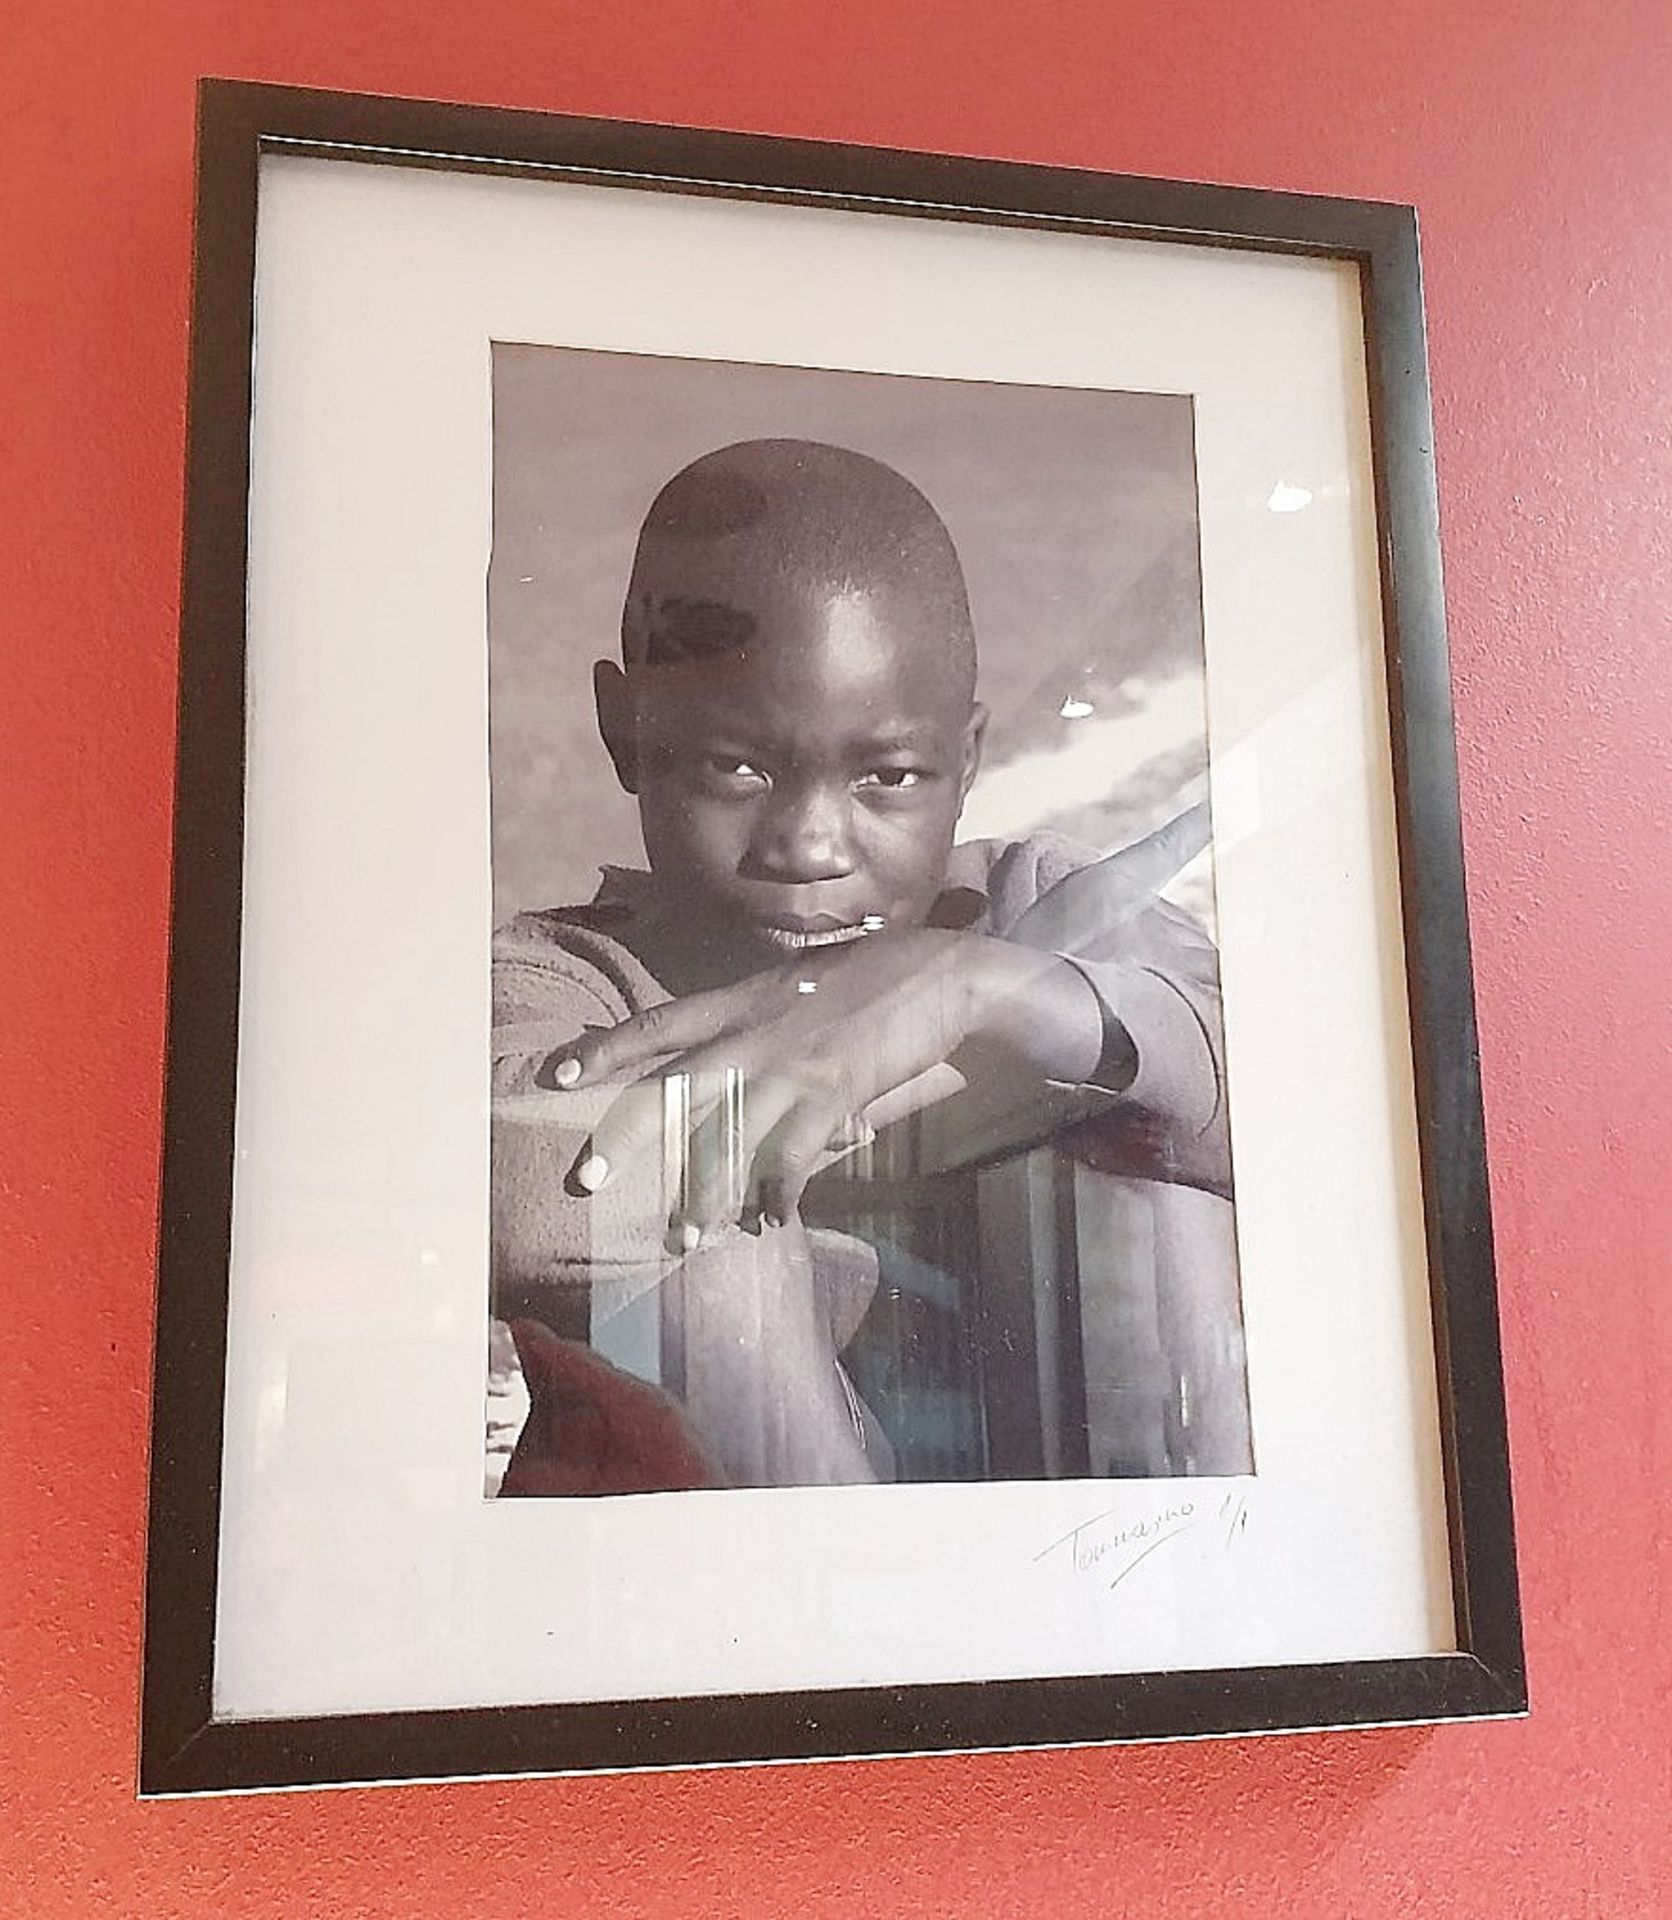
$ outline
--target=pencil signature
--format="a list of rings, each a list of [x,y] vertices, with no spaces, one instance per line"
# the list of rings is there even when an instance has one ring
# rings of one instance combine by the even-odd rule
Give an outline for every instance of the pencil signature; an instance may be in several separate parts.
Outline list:
[[[1096,1513],[1051,1541],[1033,1557],[1036,1565],[1055,1558],[1069,1565],[1076,1576],[1107,1575],[1107,1589],[1114,1590],[1155,1551],[1192,1529],[1215,1519],[1224,1532],[1224,1544],[1228,1547],[1247,1525],[1246,1494],[1233,1488],[1216,1506],[1184,1498],[1161,1504],[1133,1519],[1129,1506],[1113,1506]]]

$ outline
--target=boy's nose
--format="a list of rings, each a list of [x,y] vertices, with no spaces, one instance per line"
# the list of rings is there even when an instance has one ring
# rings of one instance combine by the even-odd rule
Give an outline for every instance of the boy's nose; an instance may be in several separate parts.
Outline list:
[[[845,797],[812,790],[779,795],[754,839],[753,863],[761,876],[794,885],[842,878],[854,872],[854,862]]]

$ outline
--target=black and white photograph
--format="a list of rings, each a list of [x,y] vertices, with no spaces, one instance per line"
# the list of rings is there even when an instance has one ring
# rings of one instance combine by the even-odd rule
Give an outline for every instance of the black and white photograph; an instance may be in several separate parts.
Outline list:
[[[148,1791],[1064,1743],[1516,1711],[1519,1661],[1449,727],[1414,228],[1407,208],[228,84],[205,90],[146,1683]]]
[[[1191,397],[876,375],[495,343],[492,362],[493,542],[488,611],[493,910],[492,1291],[486,1489],[502,1497],[865,1483],[1247,1475],[1254,1467],[1241,1319],[1213,885],[1193,411]]]

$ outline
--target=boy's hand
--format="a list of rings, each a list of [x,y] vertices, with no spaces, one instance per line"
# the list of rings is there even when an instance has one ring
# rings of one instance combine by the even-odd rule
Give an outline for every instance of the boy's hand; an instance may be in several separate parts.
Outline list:
[[[655,1163],[670,1123],[692,1142],[684,1189],[673,1209],[674,1245],[690,1251],[705,1229],[738,1217],[750,1228],[787,1222],[832,1142],[852,1133],[875,1103],[944,1063],[976,1038],[1044,1078],[1078,1082],[1093,1072],[1104,1044],[1102,1009],[1088,980],[1062,958],[977,934],[918,929],[869,937],[848,946],[809,953],[729,986],[676,1000],[581,1039],[548,1062],[542,1077],[560,1088],[618,1080],[634,1081],[611,1106],[570,1172],[571,1184],[588,1193]],[[685,1075],[677,1116],[671,1121],[662,1083]]]

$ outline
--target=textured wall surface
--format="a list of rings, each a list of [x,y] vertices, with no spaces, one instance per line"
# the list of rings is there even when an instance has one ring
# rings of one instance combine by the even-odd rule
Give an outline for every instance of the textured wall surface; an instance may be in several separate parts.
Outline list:
[[[476,4],[11,1],[0,16],[1,612],[6,678],[0,1137],[4,1364],[0,1397],[0,1910],[7,1914],[993,1913],[1637,1916],[1672,1912],[1672,1262],[1665,1142],[1672,1131],[1672,653],[1668,494],[1672,43],[1664,0],[1402,0],[1364,9],[1311,0],[843,0],[477,0]],[[1535,1716],[1527,1724],[655,1778],[422,1788],[139,1807],[133,1789],[188,276],[192,84],[201,72],[733,127],[1416,201],[1423,217],[1467,833]]]

